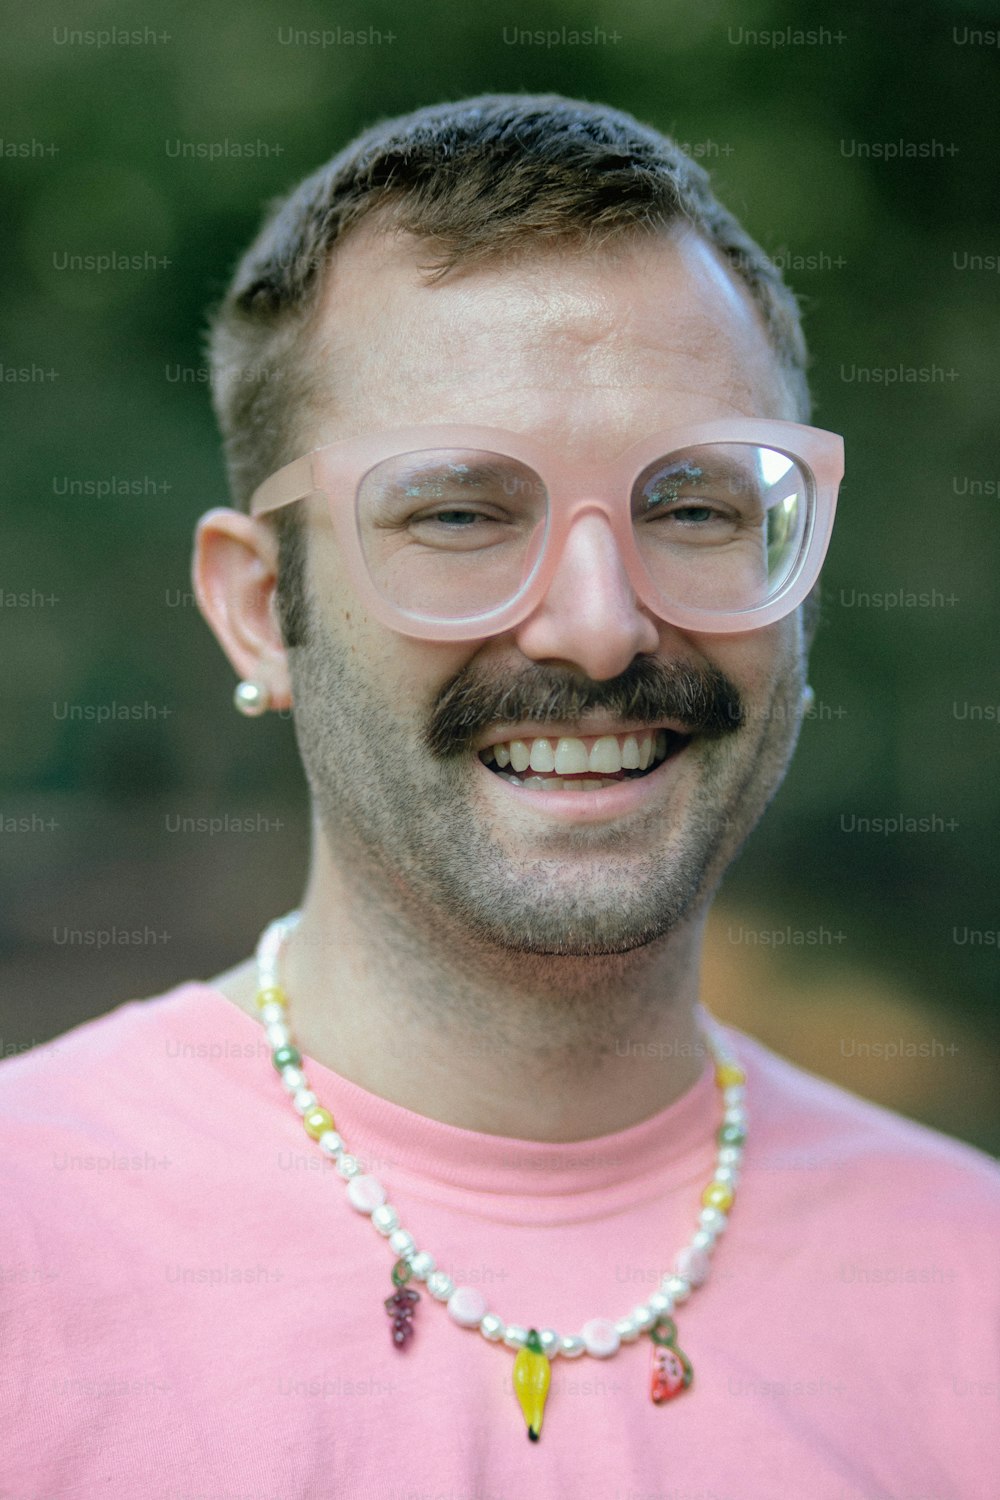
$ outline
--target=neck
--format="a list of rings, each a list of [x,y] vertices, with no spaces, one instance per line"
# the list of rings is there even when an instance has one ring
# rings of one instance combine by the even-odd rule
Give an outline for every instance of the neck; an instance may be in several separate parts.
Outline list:
[[[303,1052],[369,1091],[425,1116],[466,1129],[537,1141],[573,1141],[620,1131],[665,1108],[695,1083],[706,1062],[697,1020],[697,986],[703,914],[666,938],[626,954],[592,957],[523,954],[475,942],[456,924],[420,909],[406,892],[365,884],[338,871],[318,839],[300,924],[290,939],[280,967],[290,1006],[291,1029]]]

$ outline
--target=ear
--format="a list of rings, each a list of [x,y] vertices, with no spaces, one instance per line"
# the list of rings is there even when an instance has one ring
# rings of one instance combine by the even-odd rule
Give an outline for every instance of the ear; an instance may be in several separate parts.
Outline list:
[[[197,523],[191,576],[199,609],[240,678],[256,681],[267,689],[273,709],[287,709],[291,704],[291,687],[286,652],[281,635],[276,602],[278,543],[272,527],[265,521],[226,507],[208,511]]]

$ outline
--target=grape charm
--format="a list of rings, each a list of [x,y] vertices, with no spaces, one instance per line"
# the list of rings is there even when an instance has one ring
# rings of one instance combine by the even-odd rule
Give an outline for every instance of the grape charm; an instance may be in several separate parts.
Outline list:
[[[384,1306],[392,1321],[392,1341],[396,1347],[402,1349],[413,1334],[413,1317],[415,1306],[421,1295],[413,1288],[406,1285],[411,1276],[411,1268],[406,1260],[400,1259],[394,1264],[391,1275],[395,1290],[391,1296],[385,1299]]]

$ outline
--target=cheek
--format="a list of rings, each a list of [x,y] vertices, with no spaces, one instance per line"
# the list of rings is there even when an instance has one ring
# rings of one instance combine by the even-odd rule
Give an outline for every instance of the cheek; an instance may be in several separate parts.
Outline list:
[[[379,629],[368,647],[370,661],[389,702],[401,719],[413,723],[418,732],[424,729],[440,694],[464,668],[470,659],[470,649],[453,643],[430,643],[411,639]]]
[[[349,660],[352,672],[364,677],[393,710],[403,709],[403,718],[424,713],[441,689],[464,667],[477,648],[475,644],[424,642],[390,630],[367,613],[342,563],[330,530],[328,517],[322,516],[308,559],[308,586],[313,615],[325,637]]]
[[[430,643],[409,638],[388,629],[368,616],[355,600],[332,610],[328,607],[320,612],[321,629],[330,653],[336,652],[344,662],[350,679],[357,684],[358,695],[379,706],[379,715],[395,721],[403,733],[420,734],[440,692],[469,661],[469,648],[451,643]]]
[[[705,660],[723,672],[739,690],[742,697],[750,704],[766,702],[783,689],[794,691],[797,687],[801,654],[801,634],[797,618],[793,616],[774,625],[736,635],[711,637],[704,635],[697,638],[699,648]]]

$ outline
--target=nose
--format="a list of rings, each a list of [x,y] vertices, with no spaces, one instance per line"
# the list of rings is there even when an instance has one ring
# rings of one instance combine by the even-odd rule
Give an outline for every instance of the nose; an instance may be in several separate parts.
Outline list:
[[[568,664],[583,670],[592,680],[605,680],[623,673],[637,655],[654,653],[659,645],[659,626],[638,602],[607,518],[589,511],[578,517],[572,526],[547,593],[537,609],[514,631],[516,642],[523,655],[546,664]]]

